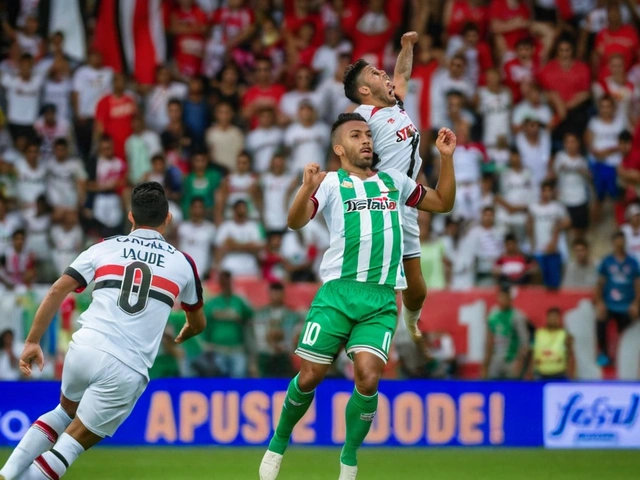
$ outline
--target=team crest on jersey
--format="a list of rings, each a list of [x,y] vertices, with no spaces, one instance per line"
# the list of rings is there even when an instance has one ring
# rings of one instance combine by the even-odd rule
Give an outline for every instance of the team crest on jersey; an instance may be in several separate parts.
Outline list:
[[[351,199],[344,202],[346,213],[365,210],[380,211],[388,210],[391,211],[397,210],[397,202],[384,197],[376,197],[378,198],[358,199]]]
[[[344,179],[341,184],[341,187],[346,188],[354,188],[354,185],[352,181],[345,179]]]
[[[391,124],[395,123],[395,119],[393,118],[389,118],[387,121],[387,123]]]

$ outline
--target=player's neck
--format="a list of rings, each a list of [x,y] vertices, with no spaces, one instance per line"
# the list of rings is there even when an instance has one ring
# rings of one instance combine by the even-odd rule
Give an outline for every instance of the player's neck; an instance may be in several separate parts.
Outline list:
[[[155,232],[164,237],[165,229],[160,227],[156,227],[136,226],[134,225],[131,231],[131,233],[143,231],[150,231]]]
[[[388,102],[384,102],[383,100],[371,97],[369,98],[363,99],[363,100],[362,104],[365,105],[372,106],[375,108],[388,108],[393,106],[393,104],[389,104]]]
[[[374,175],[376,173],[369,168],[364,169],[356,167],[352,165],[345,165],[343,164],[341,168],[350,176],[357,177],[363,180],[365,180]]]

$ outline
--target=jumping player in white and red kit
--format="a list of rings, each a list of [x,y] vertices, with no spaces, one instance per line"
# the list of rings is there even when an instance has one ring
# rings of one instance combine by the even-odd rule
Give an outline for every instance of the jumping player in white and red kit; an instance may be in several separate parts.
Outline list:
[[[200,333],[206,324],[202,308],[202,286],[193,260],[166,242],[162,236],[171,219],[165,194],[161,185],[155,182],[146,182],[135,187],[132,193],[129,218],[134,230],[128,235],[109,238],[81,253],[51,288],[37,311],[20,360],[20,368],[24,375],[30,375],[33,363],[42,370],[44,359],[39,342],[67,295],[95,282],[91,305],[79,318],[81,327],[74,335],[64,362],[61,401],[55,409],[41,416],[30,428],[0,472],[0,480],[58,480],[80,455],[106,437],[112,436],[128,416],[148,384],[148,371],[155,359],[171,309],[179,297],[186,312],[186,322],[175,343],[180,343]]]
[[[422,161],[420,157],[420,134],[403,107],[403,100],[407,92],[407,87],[411,74],[413,62],[413,48],[418,39],[417,32],[408,32],[403,35],[401,42],[402,47],[397,59],[392,82],[384,71],[378,69],[361,59],[350,65],[345,70],[343,82],[346,96],[353,102],[360,105],[356,110],[368,123],[373,135],[373,144],[378,160],[373,167],[383,172],[388,169],[393,169],[403,172],[415,182],[422,168]],[[404,242],[403,255],[403,265],[407,288],[402,292],[403,300],[402,315],[412,339],[417,342],[422,336],[417,326],[423,304],[426,298],[426,285],[422,274],[420,259],[421,251],[417,209],[404,208],[402,213]],[[405,279],[399,279],[399,287],[403,284]]]

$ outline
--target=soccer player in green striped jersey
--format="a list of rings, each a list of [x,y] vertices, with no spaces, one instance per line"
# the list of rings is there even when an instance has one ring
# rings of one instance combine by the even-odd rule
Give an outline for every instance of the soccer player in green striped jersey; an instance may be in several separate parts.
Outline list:
[[[456,137],[449,129],[440,130],[436,143],[442,158],[439,183],[435,190],[418,184],[404,173],[392,169],[382,172],[372,171],[373,145],[371,130],[360,114],[342,114],[333,125],[331,137],[333,151],[339,156],[342,168],[337,172],[321,172],[317,164],[305,166],[302,184],[289,211],[288,226],[294,229],[301,229],[319,212],[323,212],[330,234],[330,246],[323,259],[320,271],[323,284],[315,296],[305,323],[296,352],[302,359],[301,370],[289,385],[280,420],[259,469],[260,480],[276,480],[294,426],[306,412],[313,399],[315,389],[321,382],[343,344],[354,363],[355,388],[346,408],[346,441],[340,457],[340,480],[355,480],[357,473],[356,453],[368,433],[377,409],[379,380],[386,363],[397,320],[396,287],[403,274],[402,205],[432,212],[447,212],[452,209],[455,197],[455,180],[453,164]]]

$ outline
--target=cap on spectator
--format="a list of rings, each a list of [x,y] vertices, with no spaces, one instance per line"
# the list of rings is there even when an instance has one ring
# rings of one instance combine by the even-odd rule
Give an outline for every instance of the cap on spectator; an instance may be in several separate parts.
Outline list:
[[[627,208],[625,214],[625,218],[628,220],[635,216],[636,215],[640,215],[640,204],[636,203],[631,203]]]

